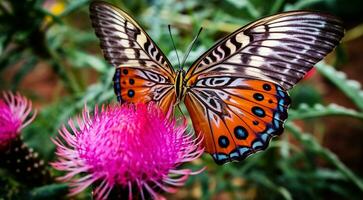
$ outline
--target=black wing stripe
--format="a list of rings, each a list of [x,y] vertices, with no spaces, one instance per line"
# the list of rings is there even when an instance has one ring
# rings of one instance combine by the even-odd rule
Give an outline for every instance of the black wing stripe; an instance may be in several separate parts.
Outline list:
[[[332,39],[328,37],[323,36],[319,36],[311,34],[302,34],[298,32],[286,31],[276,31],[274,32],[270,32],[268,33],[268,37],[266,37],[266,33],[254,32],[253,31],[253,35],[254,39],[255,37],[261,40],[273,39],[275,35],[276,36],[286,36],[282,39],[280,38],[278,39],[282,41],[289,38],[294,40],[297,42],[316,42],[321,44],[325,44],[330,46],[330,49],[336,46],[340,39],[339,40],[335,39]]]
[[[270,27],[306,27],[317,28],[321,30],[336,31],[337,33],[341,33],[340,32],[341,23],[334,24],[334,22],[327,20],[327,18],[323,19],[302,19],[303,20],[295,19],[281,21],[277,21],[266,24]],[[323,24],[323,20],[327,21],[328,22]],[[329,23],[329,26],[326,26],[326,23]],[[295,21],[299,20],[298,23]]]
[[[257,69],[263,69],[265,75],[269,74],[268,72],[279,74],[284,76],[292,78],[297,78],[295,77],[301,75],[301,76],[305,75],[305,73],[304,71],[294,70],[292,70],[296,73],[293,75],[285,73],[282,73],[282,70],[285,70],[286,68],[282,66],[277,62],[277,64],[273,64],[260,66],[244,65],[238,65],[241,66],[245,66],[246,68]],[[235,65],[237,64],[229,63],[227,64]]]
[[[290,54],[294,54],[301,53],[301,51],[306,51],[307,54],[301,55],[306,57],[309,59],[317,60],[321,59],[321,57],[325,56],[320,53],[313,50],[315,49],[308,49],[310,50],[304,49],[300,49],[300,51],[295,48],[287,48],[280,46],[282,47],[274,46],[270,46],[258,44],[251,44],[250,47],[265,49],[267,50],[268,48],[270,51],[274,51],[285,52]],[[309,53],[307,53],[307,52],[311,52]]]
[[[292,37],[286,33],[277,33],[269,35],[269,38],[265,38],[263,33],[259,34],[255,34],[254,37],[254,42],[273,41],[277,41],[281,43],[289,42],[294,43],[297,45],[301,44],[306,45],[311,45],[313,41],[315,42],[314,46],[315,45],[319,47],[318,50],[324,51],[324,53],[325,53],[329,51],[333,48],[334,48],[336,44],[316,38],[312,37],[308,37],[307,35],[300,35],[297,37]]]
[[[311,11],[293,11],[291,12],[286,12],[287,15],[282,17],[276,17],[268,22],[267,24],[270,24],[282,22],[288,22],[288,21],[297,23],[295,22],[297,21],[299,22],[304,21],[315,21],[314,25],[315,24],[322,24],[322,21],[325,21],[329,23],[334,24],[341,25],[341,21],[333,16],[324,14],[322,13],[318,13]]]
[[[279,70],[272,70],[271,67],[267,66],[263,68],[260,66],[243,65],[238,64],[234,63],[224,63],[228,65],[243,66],[241,67],[245,66],[247,68],[243,71],[249,70],[249,67],[253,72],[253,69],[257,69],[254,71],[258,72],[260,72],[256,70],[263,69],[265,73],[262,73],[267,76],[270,74],[278,74],[289,77],[295,79],[296,79],[296,76],[290,75],[291,74],[286,74],[281,72],[281,69]],[[302,76],[305,74],[302,72],[298,71],[296,72]],[[236,75],[240,75],[242,74],[236,73]],[[279,68],[283,68],[279,66],[278,68]]]
[[[298,58],[294,57],[290,54],[290,55],[283,51],[278,51],[274,52],[273,57],[271,56],[264,55],[252,53],[247,51],[249,49],[246,49],[240,53],[237,54],[239,54],[243,57],[250,59],[253,58],[262,58],[264,62],[275,61],[281,62],[282,63],[286,63],[290,65],[294,65],[299,67],[302,68],[310,68],[308,69],[312,68],[307,66],[309,65],[313,65],[315,62],[302,58]],[[293,59],[297,60],[294,63]],[[291,60],[289,62],[285,61],[287,60]]]
[[[299,42],[301,43],[294,43],[294,41],[292,40],[284,40],[284,42],[278,45],[276,44],[280,41],[278,40],[273,39],[270,39],[266,40],[259,40],[252,43],[251,42],[251,46],[258,46],[274,48],[280,48],[280,49],[292,51],[294,53],[300,53],[306,51],[313,53],[319,54],[322,56],[323,56],[327,49],[321,48],[323,46],[313,45],[311,46],[314,47],[308,50],[307,50],[309,45],[311,45],[312,44],[305,43]]]

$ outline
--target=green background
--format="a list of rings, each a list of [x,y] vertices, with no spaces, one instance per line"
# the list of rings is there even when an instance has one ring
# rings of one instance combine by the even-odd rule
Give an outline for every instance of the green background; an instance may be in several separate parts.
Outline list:
[[[173,65],[177,67],[177,61],[166,26],[170,23],[179,56],[183,56],[187,47],[200,27],[204,28],[196,47],[190,54],[186,67],[218,40],[229,33],[246,24],[261,17],[288,10],[309,9],[324,11],[338,16],[343,20],[346,28],[346,35],[339,47],[322,62],[316,66],[317,72],[290,91],[293,103],[289,113],[289,118],[282,136],[273,140],[267,150],[250,157],[243,162],[217,166],[208,154],[197,161],[185,166],[196,170],[206,165],[207,169],[202,173],[191,178],[176,194],[168,195],[169,199],[360,199],[363,195],[363,182],[362,177],[363,159],[363,92],[360,85],[363,81],[361,50],[363,46],[363,0],[249,0],[233,1],[153,0],[116,1],[109,1],[130,13],[145,29],[167,56]],[[85,104],[91,107],[95,104],[116,102],[112,87],[112,78],[114,70],[102,57],[99,42],[91,27],[88,10],[89,0],[48,1],[40,0],[0,0],[0,90],[18,91],[32,100],[39,113],[34,122],[24,130],[22,134],[27,144],[35,149],[47,163],[55,160],[55,147],[49,138],[57,135],[57,129],[71,117],[77,115]],[[65,198],[66,185],[57,183],[36,188],[25,184],[9,175],[6,170],[0,169],[0,199],[34,199]],[[79,199],[91,199],[90,191],[86,191],[75,198]],[[63,174],[52,169],[54,177]]]

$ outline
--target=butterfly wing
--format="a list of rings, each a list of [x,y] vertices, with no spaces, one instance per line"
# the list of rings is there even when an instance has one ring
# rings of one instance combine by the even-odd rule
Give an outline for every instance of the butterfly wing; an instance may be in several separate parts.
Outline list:
[[[283,125],[287,115],[287,111],[290,101],[286,91],[294,86],[310,69],[336,46],[344,34],[344,30],[340,21],[333,17],[317,13],[305,11],[296,11],[279,14],[261,19],[234,32],[219,42],[197,60],[187,71],[185,80],[188,88],[185,103],[192,119],[195,131],[203,133],[205,138],[204,143],[207,152],[211,153],[217,163],[223,163],[234,160],[241,160],[252,153],[266,148],[271,137],[280,134],[283,130]]]
[[[175,104],[175,96],[174,85],[175,73],[170,63],[162,52],[136,21],[126,13],[120,9],[108,3],[95,1],[90,4],[90,17],[97,36],[100,40],[103,53],[106,60],[116,68],[114,79],[114,87],[119,103],[130,102],[134,103],[139,102],[155,102],[166,112],[170,110],[170,106]]]
[[[211,77],[199,79],[196,84],[187,95],[185,99],[185,104],[189,111],[192,119],[195,131],[203,133],[205,138],[204,143],[207,152],[211,153],[215,161],[219,164],[234,160],[241,160],[253,153],[266,148],[271,137],[282,133],[284,121],[287,117],[287,111],[290,101],[289,97],[286,91],[279,85],[271,82],[253,79],[247,79],[239,77],[222,76],[218,77]]]
[[[174,87],[165,77],[158,73],[150,70],[140,69],[128,67],[123,67],[121,68],[117,68],[114,77],[114,88],[118,98],[121,103],[127,102],[130,103],[144,103],[153,102],[157,104],[164,112],[164,113],[173,112],[174,105],[176,101],[176,97]]]

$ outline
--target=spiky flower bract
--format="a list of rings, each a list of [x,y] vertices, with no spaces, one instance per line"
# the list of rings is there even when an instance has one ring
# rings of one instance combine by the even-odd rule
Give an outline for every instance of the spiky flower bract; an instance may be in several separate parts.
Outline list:
[[[35,113],[29,117],[32,110],[32,103],[26,98],[18,93],[14,94],[10,92],[3,92],[2,98],[0,98],[0,149],[4,148],[13,140],[19,135],[22,129],[32,122],[36,115]]]
[[[200,148],[201,138],[193,138],[192,134],[186,134],[186,123],[178,125],[175,120],[168,119],[159,108],[152,104],[138,104],[136,105],[116,105],[102,106],[100,111],[96,105],[92,117],[90,112],[85,108],[80,117],[76,118],[76,124],[72,119],[68,123],[70,130],[64,126],[59,131],[60,137],[53,140],[57,147],[58,160],[53,163],[53,167],[59,170],[68,172],[60,180],[70,182],[71,189],[71,195],[81,192],[90,185],[97,185],[94,190],[94,196],[98,199],[106,199],[113,187],[120,187],[128,191],[126,198],[132,199],[137,193],[142,199],[147,195],[156,199],[161,196],[154,190],[162,190],[166,192],[175,192],[178,186],[182,186],[189,176],[196,173],[188,169],[176,169],[183,163],[197,159],[204,151]]]

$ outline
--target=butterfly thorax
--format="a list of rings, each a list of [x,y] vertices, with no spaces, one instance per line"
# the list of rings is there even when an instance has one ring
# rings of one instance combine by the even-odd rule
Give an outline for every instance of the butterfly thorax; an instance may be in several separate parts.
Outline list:
[[[185,82],[184,83],[185,71],[181,69],[179,70],[177,70],[176,73],[175,86],[174,84],[177,100],[177,102],[181,102],[183,99],[185,95],[186,91]]]

